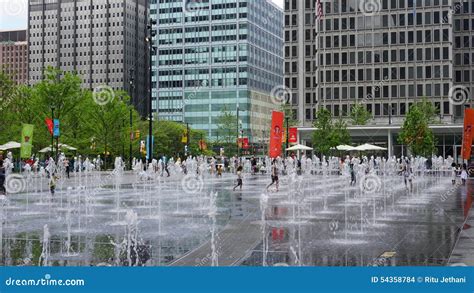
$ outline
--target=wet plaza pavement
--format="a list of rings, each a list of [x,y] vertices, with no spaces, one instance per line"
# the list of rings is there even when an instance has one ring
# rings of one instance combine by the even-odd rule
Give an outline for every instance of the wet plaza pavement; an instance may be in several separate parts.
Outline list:
[[[1,265],[107,266],[124,265],[140,265],[161,266],[177,264],[192,266],[208,265],[283,266],[402,266],[447,265],[470,207],[472,186],[451,186],[451,178],[440,176],[415,176],[413,191],[407,191],[401,176],[390,177],[370,175],[370,184],[349,186],[349,178],[336,175],[281,176],[279,192],[273,187],[266,193],[265,187],[270,181],[269,176],[245,174],[243,191],[232,191],[236,175],[224,174],[223,178],[189,176],[170,178],[158,177],[151,180],[115,178],[105,181],[97,175],[63,184],[72,187],[60,189],[54,197],[34,186],[34,179],[23,193],[7,195],[2,201],[1,214]]]

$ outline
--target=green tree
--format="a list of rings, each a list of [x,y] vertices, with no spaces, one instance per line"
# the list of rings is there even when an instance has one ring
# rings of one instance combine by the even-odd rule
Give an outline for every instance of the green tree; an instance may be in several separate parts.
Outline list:
[[[237,141],[236,143],[238,133],[237,128],[237,116],[230,111],[225,107],[223,107],[220,115],[217,120],[217,128],[218,126],[217,132],[219,141],[217,143],[224,147],[227,156],[237,152]]]
[[[300,123],[300,121],[296,119],[295,120],[291,106],[287,103],[283,103],[285,104],[282,104],[279,111],[284,113],[285,117],[289,117],[288,121],[289,127],[294,127],[299,125]],[[285,123],[285,128],[286,126],[286,121]]]
[[[313,135],[313,145],[316,150],[321,154],[328,154],[330,150],[338,145],[343,144],[350,144],[350,136],[347,127],[346,123],[340,119],[334,122],[332,118],[331,112],[325,108],[321,108],[317,114],[318,119],[315,121],[314,126],[316,129]]]
[[[436,150],[436,140],[432,131],[429,127],[429,124],[433,121],[436,114],[436,110],[432,104],[425,99],[422,101],[412,105],[406,117],[398,138],[399,143],[406,145],[410,150],[413,155],[425,156],[426,157],[431,156]]]
[[[372,117],[371,113],[361,104],[357,102],[352,108],[350,115],[352,125],[366,125],[368,122]]]

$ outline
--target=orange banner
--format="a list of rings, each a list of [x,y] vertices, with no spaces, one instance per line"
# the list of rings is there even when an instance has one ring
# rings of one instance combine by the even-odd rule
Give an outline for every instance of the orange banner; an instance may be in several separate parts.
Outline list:
[[[298,129],[294,127],[290,128],[289,129],[289,143],[297,143],[298,139],[297,138]]]
[[[282,155],[282,147],[283,127],[284,113],[282,112],[273,111],[272,114],[272,124],[270,132],[270,139],[269,154],[270,158],[276,158]]]
[[[472,138],[472,133],[474,126],[474,109],[468,108],[466,110],[465,108],[464,123],[463,144],[462,152],[462,156],[463,160],[469,160],[471,157],[471,150],[472,142],[473,136]]]

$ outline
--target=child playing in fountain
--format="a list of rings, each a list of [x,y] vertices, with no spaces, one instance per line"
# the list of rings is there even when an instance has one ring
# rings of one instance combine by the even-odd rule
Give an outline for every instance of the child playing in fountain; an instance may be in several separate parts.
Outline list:
[[[271,171],[271,176],[272,182],[266,187],[267,191],[271,185],[276,184],[276,189],[277,193],[279,189],[279,184],[278,171],[276,159],[275,158],[272,162]]]
[[[236,188],[240,186],[240,190],[242,190],[243,183],[242,178],[242,172],[243,168],[240,164],[237,168],[237,184],[238,185],[234,186],[233,190],[234,192]]]
[[[460,176],[462,181],[462,185],[466,185],[466,182],[468,178],[467,168],[466,164],[463,164],[461,174]]]
[[[55,174],[54,174],[50,177],[49,184],[50,192],[53,197],[55,193],[56,184],[56,180],[57,178]]]

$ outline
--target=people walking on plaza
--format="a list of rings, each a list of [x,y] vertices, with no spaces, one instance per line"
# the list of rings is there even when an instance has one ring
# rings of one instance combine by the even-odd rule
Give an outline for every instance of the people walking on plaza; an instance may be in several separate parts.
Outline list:
[[[50,192],[53,197],[55,195],[56,183],[56,175],[53,173],[50,177],[49,184]]]
[[[3,165],[3,160],[0,159],[0,194],[5,194],[6,192],[5,186],[4,186],[6,178],[5,177],[5,167]]]
[[[404,181],[406,189],[410,192],[412,192],[413,188],[413,173],[410,166],[408,165],[406,165],[403,170]]]
[[[272,182],[266,187],[267,191],[274,183],[276,186],[276,190],[278,193],[279,189],[279,183],[278,170],[277,163],[276,159],[273,159],[271,169],[271,176]]]
[[[251,174],[254,175],[256,174],[257,170],[257,161],[254,155],[251,160]]]
[[[354,164],[352,163],[350,163],[349,166],[349,170],[351,178],[350,186],[355,186],[356,184],[356,176],[354,168]]]
[[[237,173],[236,171],[237,177],[237,184],[238,185],[234,186],[233,190],[234,192],[237,187],[241,187],[240,188],[241,191],[243,186],[242,173],[243,168],[240,164],[237,168]]]
[[[452,185],[455,185],[457,180],[457,168],[455,163],[452,163],[451,167],[452,171]]]
[[[68,180],[70,177],[70,163],[68,159],[67,158],[64,160],[64,164],[66,173]]]
[[[461,177],[462,184],[463,186],[466,185],[466,182],[468,178],[467,168],[466,164],[463,164],[461,173],[460,177]]]
[[[222,169],[223,169],[222,165],[219,164],[217,167],[217,177],[221,177],[220,178],[222,177]]]

